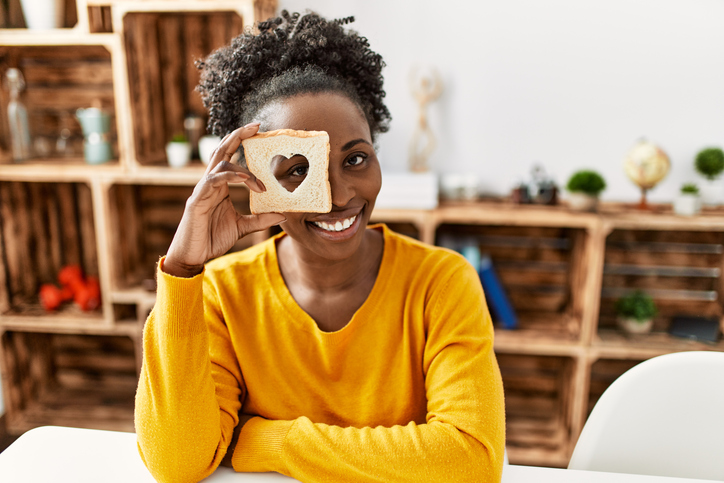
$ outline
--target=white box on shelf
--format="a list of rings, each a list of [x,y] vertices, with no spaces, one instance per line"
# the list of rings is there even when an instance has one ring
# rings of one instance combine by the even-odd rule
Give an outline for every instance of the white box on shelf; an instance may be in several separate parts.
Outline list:
[[[382,172],[382,186],[375,205],[379,209],[432,209],[438,206],[438,176],[431,172],[424,173],[398,172],[394,173]]]

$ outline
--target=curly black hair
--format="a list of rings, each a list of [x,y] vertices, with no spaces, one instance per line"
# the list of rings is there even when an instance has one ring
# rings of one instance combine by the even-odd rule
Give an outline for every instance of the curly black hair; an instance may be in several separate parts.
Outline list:
[[[354,21],[352,17],[328,21],[315,13],[291,14],[284,9],[281,16],[257,23],[258,35],[249,30],[232,40],[231,44],[216,51],[195,65],[202,71],[198,89],[209,112],[208,130],[214,134],[223,135],[253,120],[260,110],[271,101],[287,98],[300,94],[322,92],[337,92],[347,96],[360,107],[368,122],[373,141],[377,134],[388,131],[391,116],[383,101],[384,96],[382,71],[384,63],[380,55],[370,49],[368,40],[352,30],[345,30],[343,26]]]

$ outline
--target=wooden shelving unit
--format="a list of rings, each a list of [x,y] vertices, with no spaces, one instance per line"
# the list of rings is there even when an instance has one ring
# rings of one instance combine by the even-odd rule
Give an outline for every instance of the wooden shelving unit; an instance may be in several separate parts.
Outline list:
[[[168,247],[188,196],[204,170],[199,161],[182,170],[165,167],[161,148],[189,111],[199,113],[192,62],[276,7],[274,1],[183,0],[179,1],[77,0],[77,22],[73,28],[39,34],[22,30],[0,30],[0,67],[30,68],[28,106],[34,136],[50,136],[67,113],[91,105],[101,92],[103,107],[113,113],[114,161],[91,167],[79,157],[44,156],[17,165],[10,162],[7,125],[0,120],[0,363],[8,429],[17,434],[41,424],[55,424],[114,429],[132,429],[133,398],[141,355],[140,337],[143,323],[155,300],[153,281],[155,263]],[[675,314],[723,316],[724,211],[709,210],[694,218],[675,217],[665,205],[644,213],[623,205],[607,204],[599,214],[576,213],[563,207],[521,206],[499,200],[473,203],[444,203],[435,210],[376,210],[373,220],[432,244],[473,243],[490,255],[520,318],[518,330],[496,329],[496,346],[507,395],[508,451],[512,463],[565,466],[591,406],[613,379],[638,362],[657,355],[684,350],[724,350],[724,343],[710,345],[670,338],[665,328]],[[37,291],[41,283],[54,282],[60,266],[78,262],[88,274],[99,276],[103,300],[100,309],[87,313],[70,306],[48,315],[39,307]],[[653,334],[633,338],[624,336],[613,327],[612,301],[618,293],[638,287],[652,291],[662,309]],[[231,192],[238,210],[248,211],[248,191],[234,187]],[[234,249],[242,249],[269,236],[267,232],[243,239]],[[195,32],[188,43],[179,43],[168,58],[169,38],[186,37]],[[89,79],[90,67],[98,67],[100,73]],[[77,142],[80,130],[77,122],[72,127]],[[0,94],[0,107],[6,107],[7,99]]]
[[[705,350],[724,351],[724,341],[712,344],[674,338],[666,332],[674,315],[717,316],[721,322],[724,311],[722,272],[724,265],[724,209],[709,209],[690,219],[673,215],[669,205],[657,205],[644,212],[623,204],[604,204],[598,214],[573,212],[564,207],[518,205],[503,200],[471,203],[444,203],[437,209],[429,211],[377,210],[373,220],[398,225],[425,242],[447,246],[452,242],[473,243],[490,256],[521,321],[517,330],[496,329],[495,345],[505,386],[508,430],[507,445],[510,460],[518,464],[566,466],[587,416],[600,395],[613,380],[635,364],[652,357],[678,351]],[[613,301],[621,294],[640,287],[653,295],[660,310],[652,334],[637,336],[625,335],[614,327]]]

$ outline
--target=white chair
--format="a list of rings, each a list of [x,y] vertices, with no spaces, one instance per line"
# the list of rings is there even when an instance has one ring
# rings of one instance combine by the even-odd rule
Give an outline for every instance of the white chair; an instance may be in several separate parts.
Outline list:
[[[585,424],[567,468],[572,469],[704,479],[724,480],[724,352],[683,352],[660,356],[643,362],[623,374],[603,393]]]

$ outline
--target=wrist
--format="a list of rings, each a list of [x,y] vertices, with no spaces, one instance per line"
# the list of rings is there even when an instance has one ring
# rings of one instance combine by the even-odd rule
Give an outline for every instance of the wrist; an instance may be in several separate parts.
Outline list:
[[[192,278],[203,272],[204,265],[189,265],[178,262],[171,257],[166,256],[162,261],[160,268],[164,273],[181,278]]]

